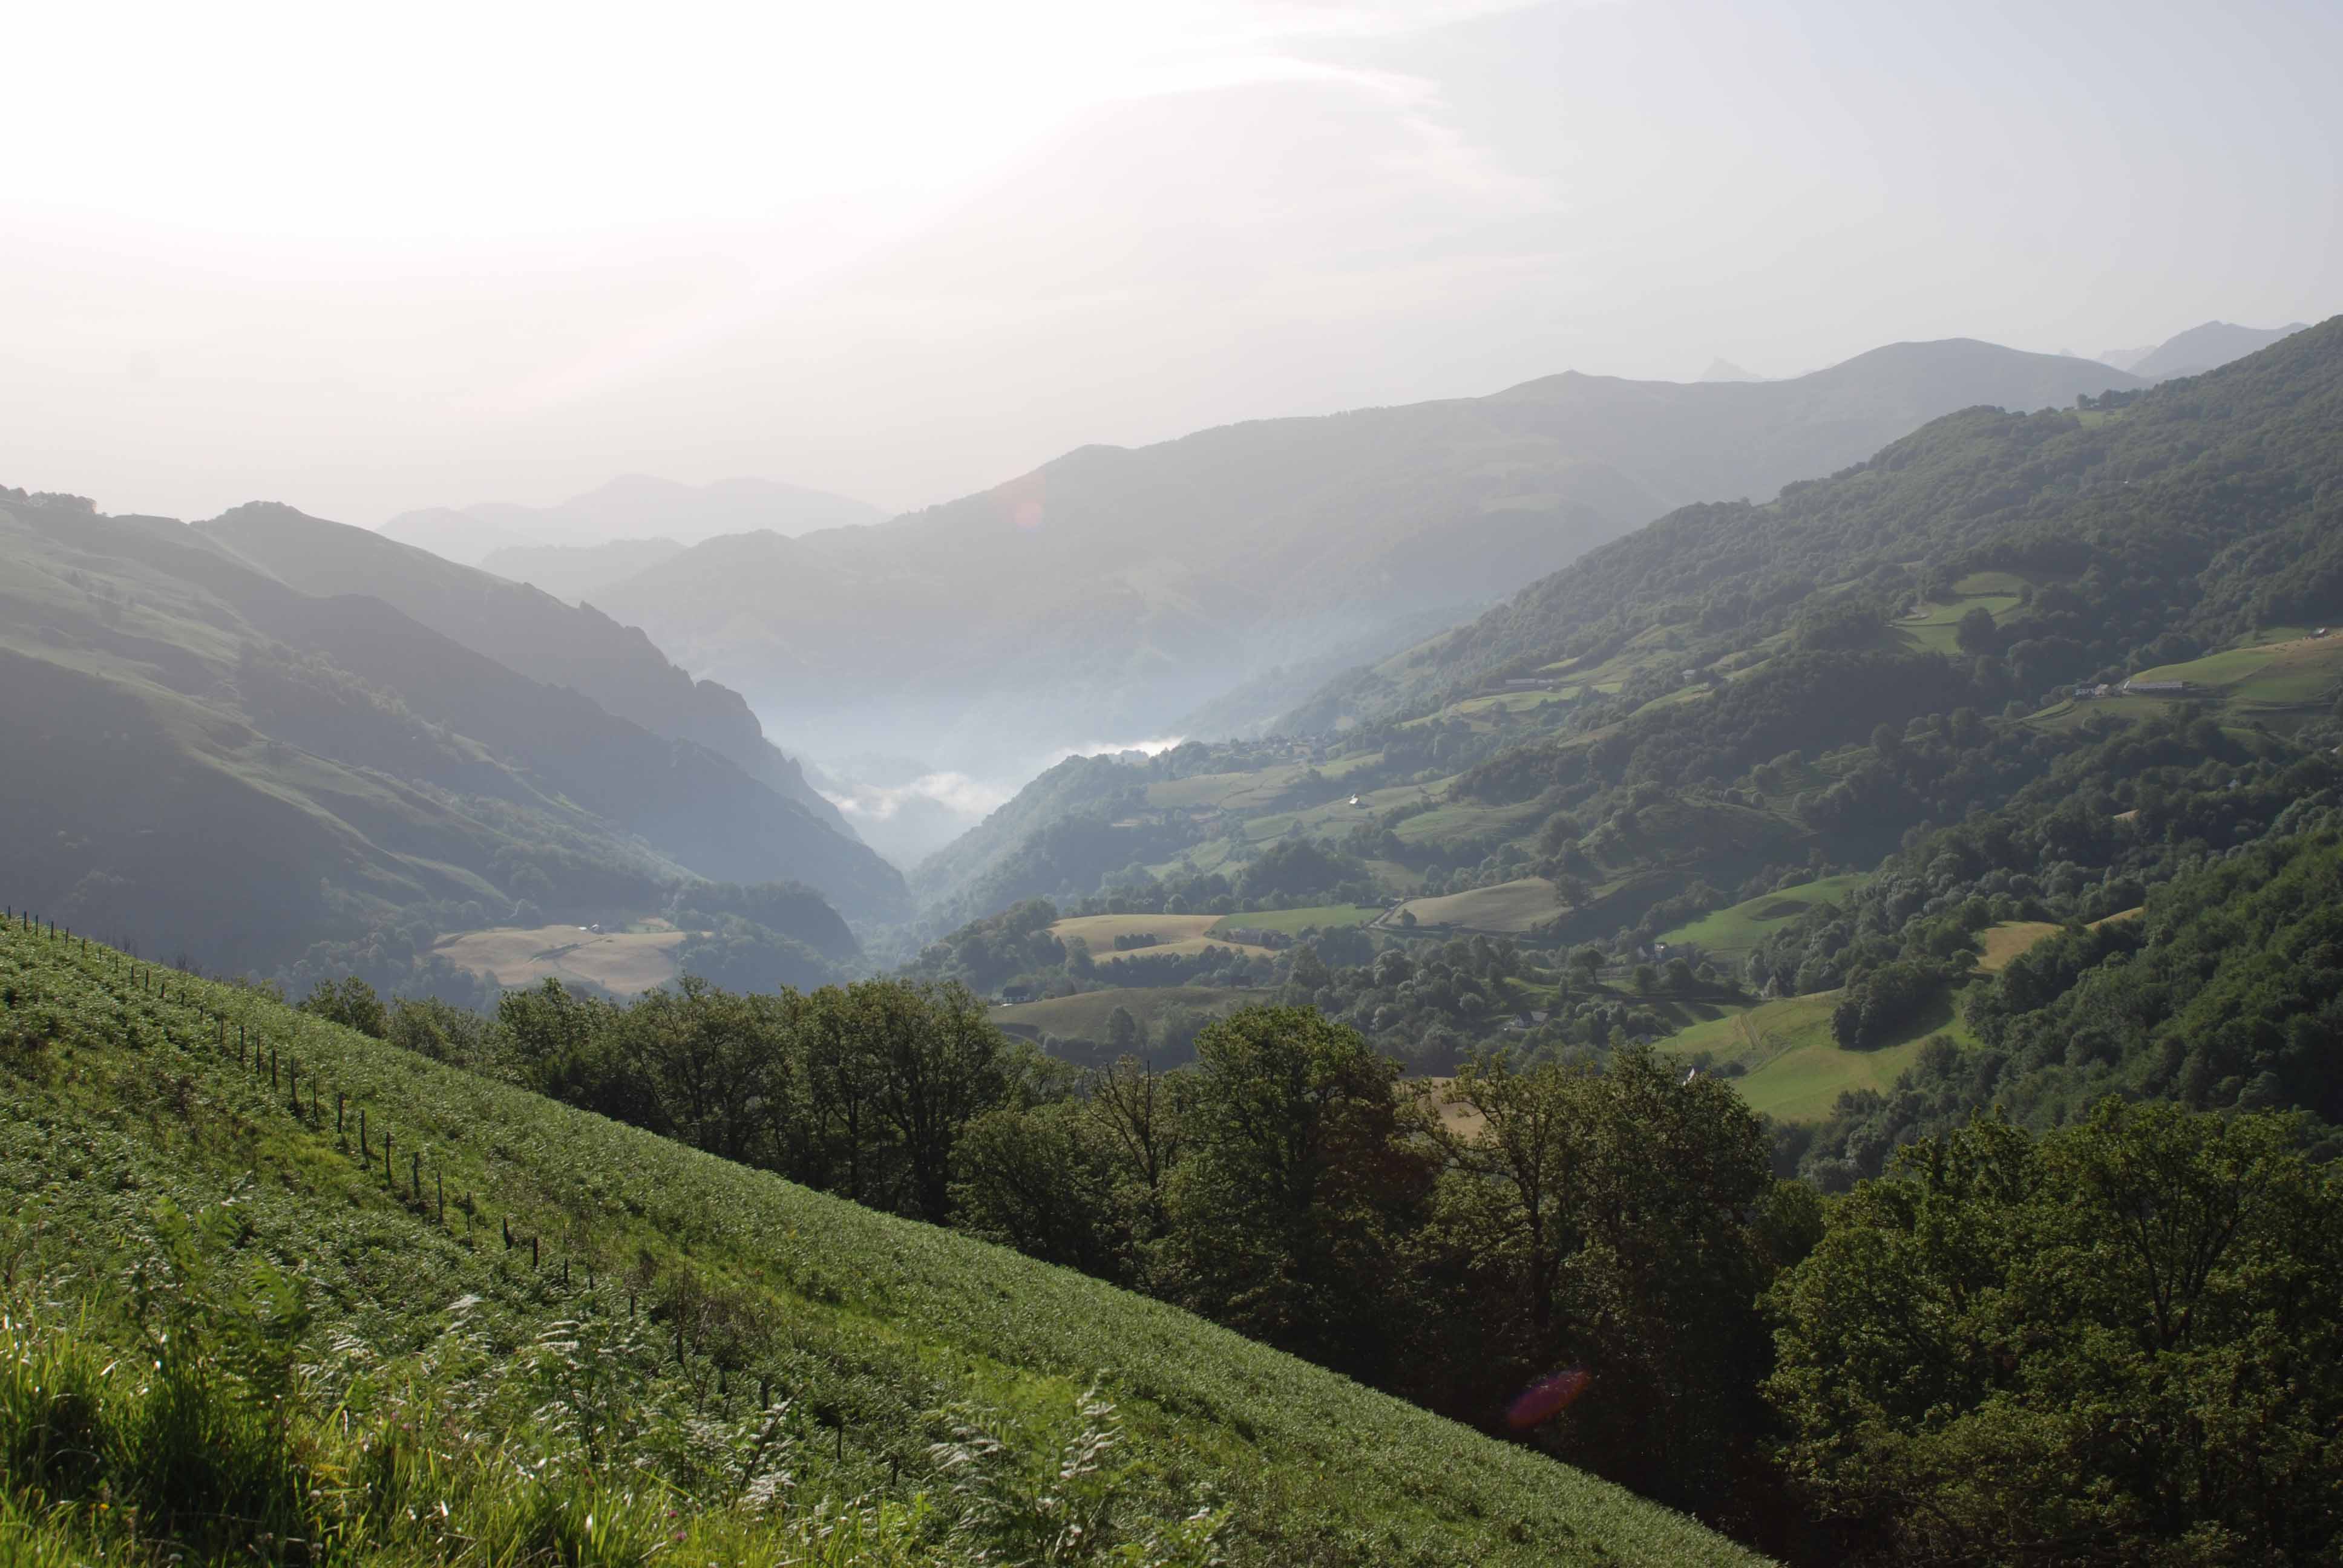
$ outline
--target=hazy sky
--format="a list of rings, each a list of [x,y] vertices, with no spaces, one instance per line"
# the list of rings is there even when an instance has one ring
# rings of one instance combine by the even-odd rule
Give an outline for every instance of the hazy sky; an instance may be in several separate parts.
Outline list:
[[[97,2],[14,13],[0,108],[0,483],[92,494],[105,508],[201,516],[256,498],[367,524],[417,505],[551,500],[629,470],[694,481],[759,474],[908,508],[988,486],[1084,441],[1139,443],[1240,418],[1478,393],[1565,368],[1684,380],[1721,356],[1763,374],[1792,374],[1894,339],[1971,335],[2040,350],[2130,347],[2214,317],[2265,326],[2343,309],[2343,5],[2300,3],[1555,4],[988,0],[987,4],[118,5]]]

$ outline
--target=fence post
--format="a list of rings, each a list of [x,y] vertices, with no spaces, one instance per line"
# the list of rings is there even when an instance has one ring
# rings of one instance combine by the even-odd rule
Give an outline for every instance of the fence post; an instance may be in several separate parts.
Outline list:
[[[366,1108],[361,1104],[360,1111],[359,1142],[363,1164],[370,1156],[370,1144],[368,1137]]]
[[[345,1130],[346,1096],[343,1092],[337,1091],[337,1137],[343,1136]]]
[[[385,1160],[386,1178],[395,1194],[396,1186],[395,1169],[392,1162],[392,1136],[387,1129],[385,1139]]]

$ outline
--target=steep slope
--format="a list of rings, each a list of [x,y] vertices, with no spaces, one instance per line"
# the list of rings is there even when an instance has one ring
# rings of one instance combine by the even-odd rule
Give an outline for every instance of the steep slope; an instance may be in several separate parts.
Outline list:
[[[2333,426],[2330,377],[2339,328],[2333,321],[2205,377],[2157,387],[2126,407],[2026,417],[1973,410],[1934,424],[1838,476],[1788,488],[1775,504],[1689,507],[1530,586],[1479,619],[1373,668],[1351,672],[1282,722],[1300,733],[1369,714],[1423,711],[1493,678],[1559,676],[1599,663],[1648,633],[1660,638],[1646,660],[1680,688],[1682,668],[1706,668],[1749,641],[1741,626],[1781,632],[1813,602],[1876,576],[1884,591],[1938,588],[1968,571],[2039,558],[2042,571],[2060,578],[2093,571],[2170,584],[2215,567],[2222,591],[2176,587],[2199,641],[2247,630],[2252,615],[2237,595],[2298,596],[2314,590],[2331,547],[2294,507],[2318,494],[2321,444]],[[2272,467],[2254,451],[2275,441],[2287,460],[2284,497],[2223,514],[2198,491],[2245,481],[2207,476]],[[2127,649],[2123,628],[2076,626],[2069,615],[2055,622],[2062,638],[2082,637],[2113,658]],[[2273,536],[2247,573],[2218,557],[2238,537]],[[2280,565],[2314,567],[2314,577],[2287,581]]]
[[[769,743],[756,717],[736,693],[709,681],[693,681],[637,628],[619,625],[588,605],[572,607],[538,589],[451,562],[370,531],[315,518],[282,505],[255,503],[196,526],[204,535],[244,560],[308,595],[376,597],[451,639],[544,684],[574,688],[616,716],[669,739],[694,742],[723,756],[842,836],[852,839],[852,830],[832,805],[808,784],[799,765]]]
[[[769,1561],[961,1564],[1027,1560],[1041,1537],[1056,1563],[1349,1568],[1390,1563],[1754,1563],[1752,1554],[1624,1492],[1242,1339],[1183,1312],[950,1232],[890,1218],[425,1059],[270,1001],[9,922],[0,942],[0,1234],[9,1244],[6,1331],[51,1355],[83,1335],[81,1437],[138,1395],[101,1364],[152,1366],[152,1315],[169,1315],[160,1382],[199,1357],[206,1447],[222,1451],[287,1422],[303,1483],[265,1492],[286,1533],[347,1543],[350,1561],[412,1563],[491,1550],[499,1561]],[[79,1469],[27,1442],[10,1489],[34,1488],[29,1510],[0,1513],[11,1538],[55,1544],[50,1561],[85,1560],[148,1473],[130,1450],[85,1441]],[[180,1485],[216,1478],[207,1455],[185,1455]],[[137,1267],[143,1319],[111,1283]],[[183,1492],[131,1527],[193,1513]],[[17,1382],[11,1420],[38,1406],[40,1391]]]
[[[871,874],[868,853],[704,748],[649,734],[571,690],[532,682],[368,598],[314,598],[256,571],[195,529],[166,519],[103,518],[85,502],[0,491],[0,648],[12,677],[0,689],[13,745],[0,763],[12,830],[0,844],[0,875],[80,923],[238,970],[277,970],[315,941],[352,940],[388,922],[447,930],[500,920],[524,900],[582,915],[657,908],[690,874],[748,883],[801,878],[841,889],[851,908],[892,910],[900,882]]]
[[[2100,365],[1955,341],[1892,347],[1793,382],[1685,386],[1565,374],[1486,397],[1232,426],[1138,449],[1083,447],[996,489],[868,528],[713,540],[608,591],[603,601],[689,667],[739,688],[768,718],[819,753],[894,748],[970,770],[1072,745],[1160,735],[1171,720],[1275,665],[1305,662],[1405,617],[1471,607],[1685,501],[1769,495],[1785,482],[1855,460],[1931,417],[1979,401],[2034,408],[2137,383]]]

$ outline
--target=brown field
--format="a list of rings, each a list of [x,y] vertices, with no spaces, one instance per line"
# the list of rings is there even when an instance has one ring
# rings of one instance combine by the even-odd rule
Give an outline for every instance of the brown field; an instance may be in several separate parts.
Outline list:
[[[1107,915],[1069,918],[1056,922],[1050,930],[1062,941],[1076,937],[1087,942],[1094,960],[1102,964],[1141,954],[1191,956],[1209,947],[1226,948],[1247,955],[1268,952],[1266,949],[1206,937],[1206,933],[1223,918],[1216,915]],[[1151,933],[1161,940],[1151,947],[1117,950],[1114,944],[1116,938]]]
[[[2144,906],[2123,910],[2087,923],[2089,928],[2095,930],[2111,924],[2137,919],[2144,914]]]
[[[1096,958],[1112,954],[1115,938],[1151,933],[1170,943],[1204,935],[1222,917],[1214,915],[1108,915],[1066,918],[1049,928],[1060,940],[1079,937],[1086,942]]]
[[[1429,1095],[1428,1102],[1438,1114],[1444,1127],[1451,1132],[1468,1139],[1477,1136],[1485,1129],[1485,1119],[1476,1111],[1466,1105],[1448,1102],[1441,1096],[1454,1081],[1453,1077],[1441,1076],[1405,1081],[1410,1083],[1423,1086]]]
[[[588,981],[618,995],[636,994],[672,981],[678,977],[674,951],[686,939],[687,932],[673,930],[595,934],[576,926],[558,925],[531,929],[502,928],[463,934],[439,942],[433,950],[461,968],[488,976],[506,987],[529,986],[548,979]]]
[[[2056,933],[2062,928],[2053,923],[2036,921],[2010,921],[1988,928],[1980,934],[1983,953],[1977,967],[1985,973],[1998,973],[2036,943]]]

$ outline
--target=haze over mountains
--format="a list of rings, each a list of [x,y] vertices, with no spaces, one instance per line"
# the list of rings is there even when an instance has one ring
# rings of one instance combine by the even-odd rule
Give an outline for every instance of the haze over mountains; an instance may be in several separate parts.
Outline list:
[[[626,475],[570,499],[545,508],[487,501],[458,508],[434,508],[402,513],[381,526],[383,535],[468,565],[481,565],[492,552],[544,545],[570,546],[662,538],[693,544],[719,535],[760,529],[787,536],[880,520],[880,508],[847,498],[765,479],[744,477],[697,487],[644,475]]]
[[[1845,466],[1936,415],[1977,403],[2034,408],[2138,382],[2106,367],[1964,340],[1891,346],[1793,381],[1679,385],[1564,373],[1479,397],[1229,426],[1144,448],[1084,447],[989,491],[870,528],[719,537],[599,592],[597,606],[647,632],[672,658],[737,689],[790,741],[820,758],[872,749],[911,753],[933,769],[1017,781],[1056,750],[1166,736],[1189,711],[1282,664],[1299,671],[1291,689],[1253,703],[1262,712],[1305,695],[1334,648],[1381,653],[1440,615],[1454,619],[1675,506],[1697,499],[1769,496],[1785,483]]]
[[[2305,328],[2306,323],[2297,322],[2275,328],[2253,328],[2214,320],[2187,330],[2160,344],[2142,348],[2105,351],[2099,360],[2150,380],[2197,374],[2234,361]]]

